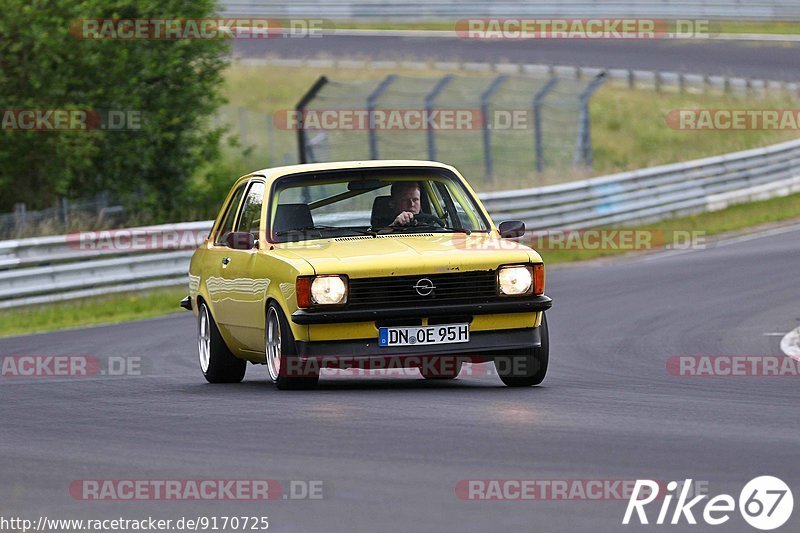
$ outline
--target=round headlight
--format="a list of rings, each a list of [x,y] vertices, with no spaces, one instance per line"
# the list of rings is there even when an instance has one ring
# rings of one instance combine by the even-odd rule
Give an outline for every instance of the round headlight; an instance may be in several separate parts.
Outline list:
[[[516,295],[527,294],[531,289],[533,278],[529,268],[522,266],[515,266],[513,267],[505,267],[500,269],[498,275],[499,289],[501,294],[506,295]]]
[[[338,276],[322,276],[314,278],[311,286],[311,294],[315,303],[320,304],[339,304],[344,302],[347,290],[344,280]]]

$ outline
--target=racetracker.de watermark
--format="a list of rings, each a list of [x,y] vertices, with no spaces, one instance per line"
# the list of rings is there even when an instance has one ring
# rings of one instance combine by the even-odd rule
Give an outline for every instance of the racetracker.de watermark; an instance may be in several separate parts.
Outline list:
[[[482,239],[474,238],[470,235],[461,234],[453,236],[453,243],[458,248],[467,250],[484,251],[513,250],[522,244],[538,251],[644,251],[664,249],[686,250],[693,249],[703,249],[707,247],[706,232],[699,230],[687,230],[631,229],[554,229],[526,231],[523,236],[512,239]]]
[[[116,252],[158,250],[185,249],[195,249],[207,240],[209,229],[172,228],[152,228],[144,227],[131,229],[85,231],[67,234],[66,242],[71,249],[83,251],[99,251]]]
[[[72,481],[69,486],[69,494],[74,500],[93,501],[188,501],[204,500],[208,501],[225,500],[251,501],[286,500],[320,500],[325,498],[325,483],[320,480],[233,479],[84,479]]]
[[[673,109],[665,117],[667,126],[672,129],[684,131],[765,131],[794,130],[800,129],[800,109]]]
[[[707,38],[717,33],[717,24],[707,20],[667,20],[644,18],[471,18],[458,20],[455,25],[456,34],[463,39],[491,40],[546,39],[617,40],[639,40]]]
[[[668,358],[666,362],[666,369],[669,375],[679,377],[715,377],[720,378],[743,377],[800,377],[800,361],[784,355],[675,355]]]
[[[457,483],[455,489],[456,496],[461,500],[478,501],[556,501],[579,500],[596,501],[629,500],[634,493],[637,480],[633,479],[464,479]],[[689,489],[698,494],[707,492],[707,482],[695,482]],[[647,495],[650,496],[655,490],[649,489]],[[665,486],[666,482],[660,484]]]
[[[298,18],[286,19],[264,18],[201,18],[197,19],[175,18],[87,18],[73,21],[70,25],[70,32],[73,37],[84,40],[118,40],[122,41],[141,40],[207,40],[246,39],[303,38],[320,38],[333,32],[334,25],[327,19]]]
[[[512,108],[504,109],[493,109],[485,113],[481,109],[471,108],[442,108],[436,109],[418,108],[375,109],[365,108],[328,108],[303,110],[287,109],[277,111],[273,117],[273,125],[280,130],[359,131],[367,130],[444,131],[472,131],[486,129],[494,131],[533,131],[535,122],[532,110]]]
[[[100,376],[142,376],[142,359],[138,356],[114,356],[102,357],[91,355],[56,355],[24,354],[22,355],[3,355],[0,364],[0,377],[5,378],[82,378]]]
[[[68,109],[46,108],[8,108],[0,110],[0,129],[4,131],[33,132],[70,131],[137,131],[143,129],[143,112],[139,110],[122,109],[114,110]]]

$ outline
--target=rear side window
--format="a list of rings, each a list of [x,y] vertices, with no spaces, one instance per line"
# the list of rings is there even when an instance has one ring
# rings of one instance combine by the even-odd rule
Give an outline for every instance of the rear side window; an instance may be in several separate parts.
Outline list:
[[[258,239],[265,187],[264,183],[260,182],[253,182],[251,185],[242,208],[240,217],[236,229],[237,232],[248,232],[253,233],[256,239]]]
[[[224,245],[227,234],[233,231],[233,227],[238,208],[244,194],[246,184],[242,184],[235,191],[229,203],[223,216],[223,221],[217,232],[215,239],[215,244]]]

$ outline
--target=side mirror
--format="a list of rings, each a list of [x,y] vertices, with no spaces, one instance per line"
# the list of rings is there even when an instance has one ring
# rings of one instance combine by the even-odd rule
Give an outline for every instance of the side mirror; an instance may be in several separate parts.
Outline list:
[[[249,250],[253,248],[255,244],[255,238],[251,232],[231,232],[226,235],[225,240],[227,247],[237,250]]]
[[[510,221],[505,221],[500,224],[498,229],[501,237],[504,238],[514,238],[519,237],[524,235],[525,231],[525,223],[521,221],[515,220]]]

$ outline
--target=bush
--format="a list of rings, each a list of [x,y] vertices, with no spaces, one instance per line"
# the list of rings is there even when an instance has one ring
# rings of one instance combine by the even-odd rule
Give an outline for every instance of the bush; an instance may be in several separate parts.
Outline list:
[[[122,110],[141,113],[141,130],[124,131],[0,131],[0,211],[11,211],[15,202],[26,202],[31,210],[51,206],[59,196],[88,197],[105,190],[151,220],[179,220],[188,182],[198,169],[218,160],[221,130],[210,127],[209,116],[224,102],[218,91],[227,60],[228,44],[223,40],[97,40],[76,38],[69,28],[81,19],[200,18],[214,16],[214,0],[0,0],[0,36],[0,109],[24,109]]]

